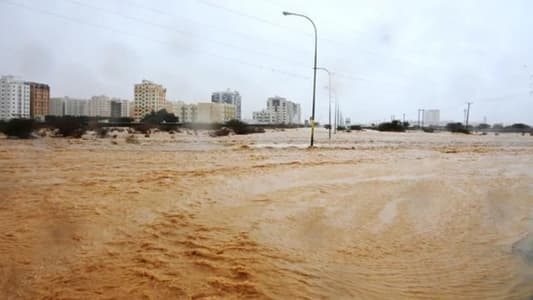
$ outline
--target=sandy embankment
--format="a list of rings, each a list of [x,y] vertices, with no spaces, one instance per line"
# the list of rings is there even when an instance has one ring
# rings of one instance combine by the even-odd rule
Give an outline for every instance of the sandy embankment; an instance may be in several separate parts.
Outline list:
[[[242,298],[481,299],[527,299],[533,295],[533,262],[528,263],[533,224],[533,137],[516,135],[474,136],[410,133],[406,134],[362,133],[338,134],[333,143],[327,144],[327,132],[319,131],[317,140],[322,149],[305,150],[308,135],[303,129],[255,135],[212,138],[181,133],[171,137],[161,133],[148,139],[140,137],[140,144],[127,144],[121,136],[115,146],[110,139],[91,140],[39,139],[28,141],[0,140],[1,179],[0,226],[0,299],[66,298],[70,299],[117,298]]]

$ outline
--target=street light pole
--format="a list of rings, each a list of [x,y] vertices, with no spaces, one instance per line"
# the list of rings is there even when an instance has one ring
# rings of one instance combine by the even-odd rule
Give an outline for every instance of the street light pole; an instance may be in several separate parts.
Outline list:
[[[329,122],[329,140],[331,140],[332,131],[331,114],[331,77],[332,73],[326,68],[322,67],[318,67],[317,69],[325,71],[328,73],[329,85],[328,83],[329,95]]]
[[[315,117],[315,105],[316,83],[317,60],[317,29],[315,24],[312,20],[312,19],[302,14],[287,12],[288,11],[284,11],[281,13],[285,16],[295,16],[302,17],[306,19],[313,25],[315,37],[314,53],[313,82],[313,90],[312,107],[311,126],[311,130],[310,147],[313,147],[314,143],[314,139]]]

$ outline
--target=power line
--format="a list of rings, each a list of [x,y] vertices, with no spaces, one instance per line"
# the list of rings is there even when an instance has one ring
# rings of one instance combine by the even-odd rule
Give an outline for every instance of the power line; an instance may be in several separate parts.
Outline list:
[[[115,11],[111,11],[105,8],[100,7],[82,2],[77,0],[62,0],[64,1],[72,3],[76,5],[85,7],[99,11],[104,13],[113,15],[117,16],[133,21],[147,25],[171,31],[179,34],[188,36],[194,39],[201,39],[198,35],[191,32],[186,31],[170,26],[153,22],[140,18],[128,15],[123,14]],[[294,62],[294,60],[264,52],[253,49],[246,48],[238,46],[222,41],[217,40],[207,37],[203,37],[201,40],[220,45],[226,47],[236,49],[242,51],[264,56],[288,62]]]
[[[100,24],[92,23],[46,10],[34,7],[35,6],[29,6],[19,3],[8,1],[0,1],[1,3],[21,8],[38,13],[51,16],[74,23],[97,28],[103,30],[124,35],[133,37],[144,40],[149,40],[157,43],[174,46],[170,42],[158,40],[151,37],[141,35],[121,30]],[[231,61],[246,66],[251,67],[265,71],[270,71],[290,77],[308,80],[310,77],[300,74],[288,71],[275,67],[248,62],[243,60],[224,56],[203,50],[195,50],[197,51],[203,52],[203,54],[221,59],[225,61]]]
[[[129,6],[136,7],[141,9],[150,11],[153,13],[168,17],[173,18],[179,17],[191,23],[194,23],[200,26],[208,28],[216,29],[221,30],[220,26],[213,25],[200,22],[187,17],[182,16],[178,16],[171,14],[166,11],[155,8],[147,5],[143,5],[134,3],[128,3]],[[282,47],[287,48],[287,45],[278,41],[269,40],[252,35],[242,32],[228,29],[224,27],[224,33],[230,33],[250,41],[251,40],[260,41],[272,45],[276,45]],[[291,48],[291,51],[309,54],[312,54],[312,52],[300,49]]]

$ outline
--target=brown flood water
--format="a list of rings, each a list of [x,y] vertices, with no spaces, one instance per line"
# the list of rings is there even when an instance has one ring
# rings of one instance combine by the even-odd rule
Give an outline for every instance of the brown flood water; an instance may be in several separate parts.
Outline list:
[[[516,135],[461,136],[444,133],[427,134],[419,133],[393,134],[365,132],[339,133],[332,144],[327,142],[325,130],[318,131],[318,149],[305,149],[308,133],[305,129],[254,135],[212,138],[181,133],[172,136],[162,133],[146,138],[139,136],[140,144],[127,144],[123,136],[116,138],[75,140],[46,138],[27,141],[0,139],[0,299],[216,299],[221,298],[300,299],[531,299],[533,293],[533,137]]]

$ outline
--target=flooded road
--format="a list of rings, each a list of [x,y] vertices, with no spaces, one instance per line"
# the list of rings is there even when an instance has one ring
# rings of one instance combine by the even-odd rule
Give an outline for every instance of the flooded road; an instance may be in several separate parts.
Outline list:
[[[287,130],[254,135],[213,138],[178,133],[174,137],[161,132],[149,138],[139,137],[139,144],[128,144],[120,135],[113,144],[111,138],[74,140],[47,138],[25,141],[0,139],[1,180],[0,221],[0,298],[5,299],[191,299],[240,298],[291,299],[530,299],[533,293],[533,137],[516,135],[484,136],[467,136],[447,134],[353,132],[337,134],[329,144],[326,130],[317,132],[317,149],[305,149],[307,130]]]

